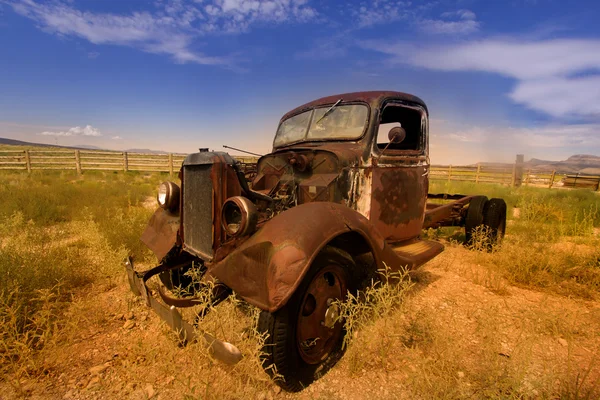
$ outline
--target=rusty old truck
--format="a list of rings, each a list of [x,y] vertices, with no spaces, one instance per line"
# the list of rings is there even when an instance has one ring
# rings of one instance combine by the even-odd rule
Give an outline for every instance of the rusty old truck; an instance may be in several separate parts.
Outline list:
[[[341,354],[341,345],[345,332],[338,304],[346,298],[348,292],[357,291],[385,268],[393,270],[417,268],[443,251],[443,244],[421,238],[422,229],[444,226],[464,226],[468,241],[481,226],[491,243],[499,242],[505,233],[506,205],[502,199],[488,199],[484,196],[429,194],[429,113],[425,103],[413,95],[391,91],[372,91],[336,95],[318,99],[293,109],[281,118],[274,138],[272,152],[257,159],[256,175],[248,182],[238,162],[227,153],[204,150],[186,156],[179,173],[180,184],[166,182],[160,185],[157,198],[159,205],[141,239],[156,255],[159,265],[145,272],[135,271],[131,257],[126,264],[130,285],[179,335],[182,341],[191,341],[203,334],[217,358],[233,363],[242,356],[233,344],[220,341],[197,328],[202,312],[194,323],[187,322],[177,308],[199,304],[193,292],[210,288],[211,302],[215,305],[232,294],[261,310],[257,327],[266,334],[263,366],[286,391],[299,391],[315,380],[325,366]],[[191,284],[188,272],[192,266],[213,284],[194,283],[191,296],[176,295],[179,287]],[[156,275],[159,289],[151,289],[147,282]]]

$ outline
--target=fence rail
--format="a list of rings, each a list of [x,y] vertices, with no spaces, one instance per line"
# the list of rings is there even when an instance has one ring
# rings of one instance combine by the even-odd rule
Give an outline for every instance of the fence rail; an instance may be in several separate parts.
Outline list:
[[[75,170],[79,173],[90,170],[121,171],[168,172],[172,174],[177,172],[187,154],[167,153],[162,154],[107,151],[82,150],[49,149],[47,150],[0,150],[0,170],[25,170],[29,172],[36,170]],[[563,174],[553,171],[534,169],[524,169],[522,164],[518,162],[509,167],[500,167],[481,164],[466,166],[442,165],[431,165],[430,170],[430,180],[451,182],[458,181],[481,183],[494,183],[514,186],[527,185],[545,186],[550,188],[559,186],[588,188],[596,190],[600,190],[600,176],[590,176],[575,174]],[[257,157],[241,156],[234,157],[242,163],[244,172],[250,177],[255,172]]]
[[[518,168],[516,163],[511,167],[498,167],[478,164],[473,166],[432,165],[430,172],[430,180],[463,181],[478,183],[494,183],[514,186],[527,185],[545,186],[550,187],[563,186],[562,180],[566,176],[555,171],[532,169],[523,170]]]
[[[25,170],[29,172],[36,170],[75,170],[80,173],[87,170],[128,171],[161,172],[168,172],[172,174],[178,170],[187,154],[170,153],[166,154],[123,152],[83,150],[68,150],[0,150],[0,170]],[[235,157],[243,164],[252,164],[256,162],[256,157]]]

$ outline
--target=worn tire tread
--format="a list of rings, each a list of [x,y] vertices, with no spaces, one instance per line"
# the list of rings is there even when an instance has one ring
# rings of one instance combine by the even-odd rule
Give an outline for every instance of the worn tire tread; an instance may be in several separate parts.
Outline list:
[[[465,231],[466,241],[469,245],[473,240],[472,233],[477,227],[482,225],[484,221],[484,216],[487,205],[489,200],[486,196],[476,196],[470,201],[465,220]]]

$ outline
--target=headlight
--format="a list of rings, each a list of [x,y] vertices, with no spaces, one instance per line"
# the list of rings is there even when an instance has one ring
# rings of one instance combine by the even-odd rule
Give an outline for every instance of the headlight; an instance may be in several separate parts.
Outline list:
[[[223,204],[221,216],[222,225],[227,234],[231,236],[242,236],[250,234],[255,230],[258,219],[258,213],[254,204],[247,198],[240,196],[235,196],[226,200],[224,204]]]
[[[168,181],[162,183],[159,187],[157,196],[157,200],[161,208],[168,210],[175,210],[179,207],[180,189],[175,183]]]

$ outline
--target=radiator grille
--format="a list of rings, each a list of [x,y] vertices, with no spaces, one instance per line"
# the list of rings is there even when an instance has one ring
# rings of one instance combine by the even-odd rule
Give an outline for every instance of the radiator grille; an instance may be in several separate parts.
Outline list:
[[[213,216],[212,203],[213,191],[211,177],[211,172],[212,164],[206,164],[202,165],[188,165],[184,167],[183,180],[183,221],[184,243],[186,250],[208,261],[212,259],[213,253],[212,249],[213,241]]]

